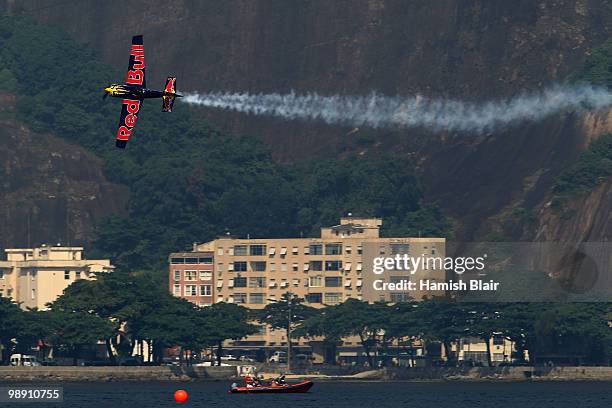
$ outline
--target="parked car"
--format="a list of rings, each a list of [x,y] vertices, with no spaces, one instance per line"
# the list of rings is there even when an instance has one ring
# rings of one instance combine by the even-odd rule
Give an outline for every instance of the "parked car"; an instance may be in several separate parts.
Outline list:
[[[226,354],[228,355],[221,356],[221,360],[226,361],[234,361],[238,360],[237,357],[231,354]]]
[[[31,367],[36,366],[41,366],[41,364],[34,355],[18,354],[12,354],[9,361],[11,366],[27,366]]]
[[[240,356],[239,361],[244,362],[248,362],[250,363],[255,362],[255,359],[251,358],[253,357],[245,356]]]
[[[271,363],[287,363],[287,353],[283,351],[277,351],[272,354],[268,361]]]

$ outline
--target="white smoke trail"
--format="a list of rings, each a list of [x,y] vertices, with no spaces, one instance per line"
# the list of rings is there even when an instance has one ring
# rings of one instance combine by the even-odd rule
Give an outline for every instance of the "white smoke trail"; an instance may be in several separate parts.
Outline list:
[[[303,119],[321,120],[329,124],[335,124],[374,127],[423,127],[438,131],[452,131],[481,132],[499,128],[525,121],[536,121],[553,114],[566,111],[590,109],[598,109],[612,105],[612,93],[603,88],[584,85],[580,86],[557,86],[530,94],[525,93],[511,98],[481,103],[466,102],[454,99],[438,99],[424,97],[420,95],[405,97],[389,97],[374,93],[368,96],[324,96],[314,93],[299,95],[292,92],[287,94],[256,94],[223,92],[199,93],[186,93],[184,100],[188,103],[201,106],[233,110],[256,115],[268,115],[291,119]]]

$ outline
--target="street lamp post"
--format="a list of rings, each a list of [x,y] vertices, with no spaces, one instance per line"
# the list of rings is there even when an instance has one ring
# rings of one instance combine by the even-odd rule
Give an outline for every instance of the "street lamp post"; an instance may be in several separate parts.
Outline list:
[[[291,373],[291,356],[292,352],[291,333],[291,329],[293,318],[293,308],[294,294],[291,292],[286,292],[284,297],[286,298],[287,308],[287,373]],[[279,301],[275,299],[268,299],[269,302],[279,303]]]
[[[287,292],[289,293],[288,299],[289,297],[288,304],[288,315],[287,338],[287,373],[291,373],[291,354],[292,350],[291,339],[291,333],[292,315],[293,311],[292,310],[292,298],[293,294],[291,292]]]

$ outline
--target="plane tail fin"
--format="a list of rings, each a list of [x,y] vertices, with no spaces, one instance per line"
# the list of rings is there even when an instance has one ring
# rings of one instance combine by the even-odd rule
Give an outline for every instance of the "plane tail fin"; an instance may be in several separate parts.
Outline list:
[[[176,77],[171,77],[167,77],[167,78],[164,90],[164,94],[162,97],[162,112],[172,112],[174,101],[176,97]]]

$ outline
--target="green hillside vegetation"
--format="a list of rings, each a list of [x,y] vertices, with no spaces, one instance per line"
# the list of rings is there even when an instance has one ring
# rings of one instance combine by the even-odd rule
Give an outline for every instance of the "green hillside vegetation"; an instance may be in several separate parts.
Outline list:
[[[109,256],[123,270],[157,270],[162,278],[166,256],[169,252],[188,248],[192,242],[209,240],[227,232],[237,235],[256,237],[271,236],[306,236],[317,234],[320,226],[336,223],[339,216],[351,211],[356,215],[375,215],[385,218],[385,232],[429,236],[449,235],[450,223],[435,204],[421,205],[423,189],[413,168],[409,163],[390,156],[368,157],[359,156],[304,162],[286,165],[274,162],[266,148],[254,137],[225,136],[202,120],[179,101],[172,114],[161,114],[161,101],[147,101],[141,111],[135,132],[125,152],[115,149],[114,140],[120,109],[117,99],[101,100],[105,84],[121,81],[124,73],[99,63],[92,51],[72,40],[60,30],[41,25],[29,19],[12,16],[0,18],[0,88],[19,93],[17,110],[19,117],[34,130],[52,132],[103,157],[107,179],[128,185],[131,192],[128,216],[108,219],[99,224],[95,244],[96,255]],[[129,45],[118,41],[126,50],[126,61]]]
[[[562,209],[565,200],[589,192],[612,176],[612,134],[607,134],[594,141],[590,145],[579,157],[577,161],[571,164],[556,178],[553,190],[554,194],[553,205],[558,209]],[[612,89],[612,38],[594,50],[585,63],[584,69],[572,79],[578,82],[584,82]]]
[[[608,87],[607,88],[612,90],[612,38],[607,40],[604,44],[594,49],[589,57],[586,61],[582,72],[578,73],[575,78],[580,81],[584,81],[591,84]]]
[[[555,183],[554,191],[560,196],[577,195],[591,190],[595,187],[608,179],[612,174],[612,134],[607,134],[592,142],[586,150],[582,153],[577,161],[560,174]]]

